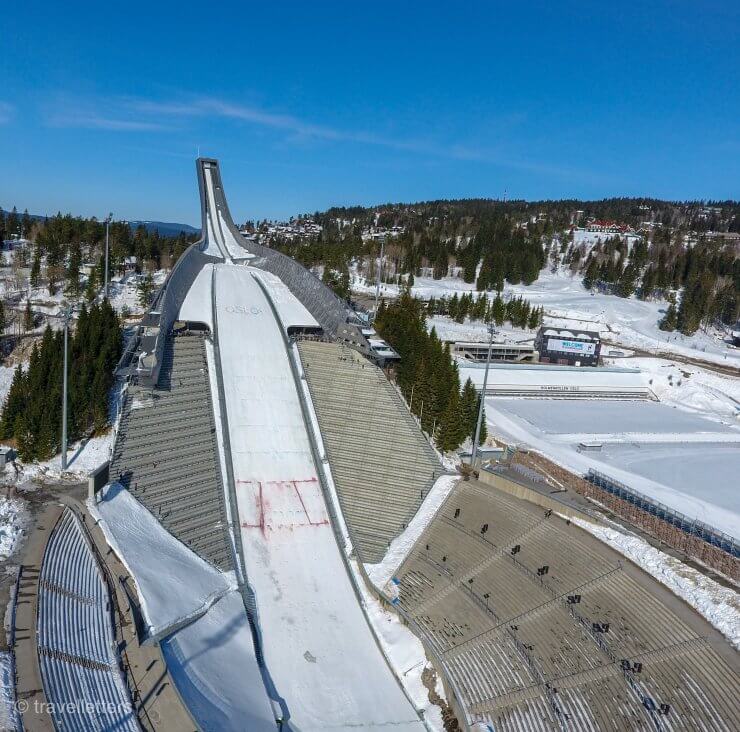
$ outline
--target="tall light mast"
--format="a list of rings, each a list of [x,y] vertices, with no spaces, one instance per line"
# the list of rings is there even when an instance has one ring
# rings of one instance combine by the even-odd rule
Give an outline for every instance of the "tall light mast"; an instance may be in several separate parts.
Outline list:
[[[379,305],[379,301],[381,282],[381,276],[384,251],[385,235],[380,240],[381,244],[380,255],[378,266],[375,299],[375,314],[377,315]]]
[[[471,465],[474,469],[479,447],[479,442],[482,420],[484,409],[484,404],[492,352],[493,339],[495,331],[495,327],[493,322],[488,324],[489,334],[489,343],[483,385],[480,395],[480,399],[476,427],[471,455]]]
[[[62,314],[64,325],[64,343],[63,366],[63,384],[62,407],[62,434],[61,457],[61,465],[62,471],[66,471],[67,467],[67,423],[68,401],[68,337],[69,323],[72,316],[72,305],[66,305]]]
[[[106,226],[105,255],[105,264],[104,287],[104,297],[108,299],[108,289],[109,267],[109,227],[113,214],[111,212],[105,220]]]

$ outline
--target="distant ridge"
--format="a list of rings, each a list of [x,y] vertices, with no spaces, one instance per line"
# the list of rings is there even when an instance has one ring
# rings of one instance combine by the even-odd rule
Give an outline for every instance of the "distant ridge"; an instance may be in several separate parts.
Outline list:
[[[156,230],[163,236],[175,236],[182,232],[187,235],[200,233],[200,229],[186,224],[171,222],[147,221],[130,221],[128,222],[132,229],[136,229],[139,225],[143,225],[150,232]]]
[[[150,232],[158,230],[161,235],[167,237],[176,236],[182,232],[187,235],[200,234],[200,229],[187,224],[172,222],[132,220],[127,222],[134,231],[141,224]],[[31,219],[35,221],[50,218],[46,215],[29,214]],[[0,206],[7,216],[11,209]],[[17,215],[23,215],[20,210]]]

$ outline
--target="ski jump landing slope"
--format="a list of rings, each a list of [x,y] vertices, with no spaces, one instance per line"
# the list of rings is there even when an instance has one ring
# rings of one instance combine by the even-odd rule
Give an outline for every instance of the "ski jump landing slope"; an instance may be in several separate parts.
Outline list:
[[[255,594],[266,669],[290,719],[284,728],[298,731],[378,729],[421,730],[423,726],[384,659],[356,597],[338,548],[321,489],[282,330],[267,294],[273,284],[245,264],[213,264],[215,299],[213,319],[218,337],[235,484],[247,576]],[[282,287],[278,295],[288,297]]]

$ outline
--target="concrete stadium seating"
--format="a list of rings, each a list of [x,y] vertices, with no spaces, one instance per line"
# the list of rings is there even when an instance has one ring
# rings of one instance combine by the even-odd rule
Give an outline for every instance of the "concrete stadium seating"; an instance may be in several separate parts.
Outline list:
[[[227,520],[219,465],[205,348],[205,336],[202,332],[168,336],[157,387],[153,390],[131,387],[127,392],[110,468],[110,479],[119,481],[144,505],[149,509],[168,531],[202,557],[222,570],[232,570],[233,562],[227,535]]]
[[[124,732],[139,729],[118,660],[111,603],[107,586],[92,549],[73,510],[67,509],[61,516],[46,547],[39,577],[37,627],[39,661],[46,698],[50,703],[50,712],[57,729],[84,732],[91,730],[114,729]]]
[[[435,649],[460,693],[470,721],[482,721],[497,730],[668,730],[731,730],[740,727],[740,677],[706,639],[697,635],[674,611],[646,589],[625,568],[575,527],[535,506],[472,481],[458,484],[397,573],[399,605],[421,628],[425,641]],[[594,631],[594,625],[609,624],[607,633]],[[660,713],[660,704],[670,705],[666,715]],[[579,594],[580,602],[568,601]]]
[[[364,562],[379,562],[392,539],[406,527],[436,479],[445,472],[442,465],[401,398],[380,369],[349,348],[339,344],[305,340],[299,342],[298,346],[345,518],[354,530]]]

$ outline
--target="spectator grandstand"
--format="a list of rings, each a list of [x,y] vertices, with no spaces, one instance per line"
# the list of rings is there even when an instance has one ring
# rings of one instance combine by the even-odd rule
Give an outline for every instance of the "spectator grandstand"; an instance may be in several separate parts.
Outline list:
[[[380,369],[351,349],[341,344],[302,340],[298,346],[344,515],[353,529],[364,561],[372,563],[380,561],[392,539],[406,527],[437,478],[446,471],[400,396]]]
[[[39,577],[37,627],[39,664],[45,693],[56,729],[68,731],[108,730],[135,731],[139,729],[118,659],[114,629],[112,606],[107,584],[79,520],[71,509],[66,509],[59,520],[46,547]]]
[[[580,529],[542,509],[474,482],[462,482],[452,493],[399,570],[392,585],[399,604],[438,655],[461,695],[469,722],[482,721],[497,730],[604,729],[698,729],[735,730],[740,722],[736,701],[740,689],[735,656],[727,661],[717,647],[644,586],[608,549],[590,540]]]
[[[133,385],[127,390],[110,469],[110,481],[117,480],[154,514],[167,530],[205,559],[223,570],[232,569],[233,560],[227,533],[227,522],[215,434],[215,423],[208,379],[204,331],[169,335],[165,344],[164,357],[156,388],[148,389]]]

